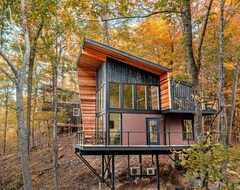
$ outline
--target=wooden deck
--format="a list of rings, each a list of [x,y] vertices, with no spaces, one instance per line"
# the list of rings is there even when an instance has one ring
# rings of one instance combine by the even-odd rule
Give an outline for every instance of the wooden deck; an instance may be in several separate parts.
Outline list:
[[[79,145],[75,145],[75,152],[81,155],[135,155],[140,154],[144,155],[157,154],[171,154],[173,150],[179,151],[190,147],[190,145],[170,145],[172,146],[164,145],[130,145],[132,146],[124,145],[106,145],[108,146],[102,145],[83,145],[85,146]]]

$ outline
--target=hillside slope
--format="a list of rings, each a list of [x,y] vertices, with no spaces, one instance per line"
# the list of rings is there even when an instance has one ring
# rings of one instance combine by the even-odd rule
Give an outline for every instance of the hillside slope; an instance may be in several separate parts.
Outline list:
[[[98,180],[90,170],[80,160],[75,154],[74,151],[73,138],[66,135],[62,135],[58,137],[59,155],[59,189],[64,189],[93,190],[98,189]],[[31,171],[33,183],[33,189],[40,190],[53,189],[52,148],[45,145],[37,148],[37,149],[30,152]],[[0,177],[3,189],[23,189],[22,184],[22,178],[20,162],[20,156],[17,154],[10,154],[0,159]],[[121,186],[121,189],[138,190],[136,189],[147,190],[156,189],[156,177],[151,178],[151,183],[143,186],[134,184],[134,179],[129,177],[127,167],[127,156],[116,156],[116,186]],[[175,189],[176,186],[182,186],[186,183],[181,171],[175,171],[171,164],[172,160],[166,155],[164,156],[159,156],[160,166],[160,173],[161,189],[166,189],[170,190]],[[101,161],[101,156],[86,156],[85,158],[90,162],[92,166],[100,171]],[[143,156],[143,166],[149,166],[151,163],[151,156]],[[138,165],[137,158],[133,156],[131,159],[131,165],[136,166]]]

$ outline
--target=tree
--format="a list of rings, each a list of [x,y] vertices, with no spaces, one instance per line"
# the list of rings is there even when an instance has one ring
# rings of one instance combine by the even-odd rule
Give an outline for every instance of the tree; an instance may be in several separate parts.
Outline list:
[[[223,110],[220,114],[220,128],[221,134],[220,139],[223,144],[226,144],[226,127],[224,102],[224,73],[223,69],[224,55],[224,49],[223,45],[224,37],[224,14],[225,4],[225,0],[220,0],[220,32],[219,41],[220,39],[219,46],[219,59],[218,63],[219,81],[219,106],[223,108]]]
[[[10,104],[10,101],[13,95],[13,91],[12,82],[7,79],[9,78],[3,77],[5,78],[0,77],[0,81],[1,79],[2,81],[0,92],[0,100],[3,104],[5,108],[5,112],[4,117],[5,115],[4,122],[3,134],[2,151],[2,152],[3,157],[6,153],[6,146],[7,144],[6,139],[8,124],[8,116]]]
[[[28,150],[30,150],[30,140],[31,126],[30,128],[31,120],[31,110],[32,92],[32,86],[33,86],[32,82],[33,78],[32,78],[34,66],[34,61],[35,59],[37,46],[39,37],[40,37],[42,29],[43,29],[44,22],[42,21],[39,26],[35,35],[34,34],[34,39],[32,44],[32,48],[30,53],[30,57],[28,71],[28,81],[27,104],[27,120],[26,125],[28,146]]]
[[[1,57],[5,60],[6,64],[10,67],[11,71],[11,73],[7,72],[6,68],[0,67],[0,69],[14,84],[16,88],[16,111],[18,127],[18,134],[20,145],[21,158],[21,162],[23,173],[23,179],[24,189],[28,190],[32,188],[32,184],[30,172],[29,167],[29,158],[28,153],[27,136],[24,119],[24,108],[23,95],[24,81],[26,77],[26,67],[29,60],[30,52],[30,45],[28,29],[27,17],[26,16],[27,4],[25,0],[21,0],[22,23],[22,26],[24,38],[24,44],[25,48],[24,50],[24,54],[21,61],[21,67],[18,69],[14,63],[2,49],[0,49],[0,53]]]
[[[207,133],[206,138],[202,138],[199,145],[195,145],[190,148],[176,153],[180,159],[179,163],[185,168],[187,169],[185,176],[189,179],[193,180],[197,178],[201,179],[202,185],[201,183],[200,189],[208,189],[209,182],[210,183],[216,184],[216,188],[221,189],[236,189],[240,185],[239,181],[240,177],[237,173],[239,167],[239,162],[237,161],[240,155],[239,148],[237,147],[230,149],[227,148],[226,145],[220,144],[215,145],[212,141],[214,137],[208,134]],[[228,175],[222,173],[222,162],[228,162],[226,170]]]
[[[227,128],[227,139],[226,144],[229,146],[231,143],[231,138],[233,122],[233,118],[234,112],[236,101],[236,94],[238,81],[238,77],[240,64],[240,59],[238,59],[237,64],[236,64],[234,73],[232,89],[231,104],[231,105],[230,109],[228,113]]]

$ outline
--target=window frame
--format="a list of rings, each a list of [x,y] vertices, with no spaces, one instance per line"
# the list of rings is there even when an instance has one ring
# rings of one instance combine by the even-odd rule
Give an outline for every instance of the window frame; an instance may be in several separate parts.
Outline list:
[[[136,112],[138,110],[142,110],[149,111],[148,106],[149,108],[148,103],[149,105],[148,100],[148,85],[144,84],[135,84],[136,88],[135,87],[136,90],[135,95],[136,93],[136,98],[134,102],[135,102],[136,106],[136,110],[135,108]],[[145,108],[138,108],[138,100],[137,102],[138,98],[138,88],[137,87],[139,86],[144,86],[145,88]]]
[[[102,84],[96,92],[96,104],[95,102],[96,108],[96,113],[98,114],[104,112],[106,109],[106,95],[105,84],[106,83]]]
[[[161,107],[160,109],[160,86],[158,85],[147,85],[147,110],[152,111],[160,111]],[[150,109],[150,95],[149,91],[151,87],[157,87],[157,99],[158,97],[157,101],[158,107],[157,109]]]
[[[109,112],[108,115],[108,125],[107,129],[108,133],[108,145],[122,145],[122,135],[123,137],[122,130],[122,113],[116,112]],[[111,114],[118,114],[119,116],[120,122],[119,120],[120,130],[119,134],[120,132],[119,140],[120,140],[119,144],[111,144],[111,130],[110,125],[111,121],[110,119],[111,115],[110,117]]]
[[[136,91],[135,88],[135,84],[129,83],[121,83],[122,87],[122,92],[123,90],[122,94],[120,91],[120,95],[123,96],[119,98],[122,99],[122,104],[123,104],[121,108],[119,109],[130,110],[135,110],[135,104],[136,106],[135,99],[135,95]],[[131,85],[132,87],[132,108],[125,108],[125,102],[124,89],[124,85]]]
[[[183,141],[195,140],[195,136],[194,131],[195,133],[194,128],[194,119],[193,118],[183,117],[182,119],[181,117],[182,129],[182,137]],[[192,138],[188,138],[187,135],[187,130],[185,133],[184,128],[185,130],[184,124],[184,120],[191,120],[192,126]]]
[[[109,86],[108,89],[109,87],[108,91],[109,103],[109,108],[112,109],[122,109],[122,98],[123,100],[122,93],[122,83],[118,82],[120,83],[116,82],[109,82]],[[111,107],[111,97],[110,93],[111,87],[110,88],[111,84],[118,84],[119,86],[119,107]]]

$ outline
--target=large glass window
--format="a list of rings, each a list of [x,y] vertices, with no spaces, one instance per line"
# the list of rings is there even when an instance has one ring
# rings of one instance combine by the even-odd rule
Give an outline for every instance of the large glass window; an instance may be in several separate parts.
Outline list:
[[[120,145],[121,143],[121,114],[117,113],[110,113],[109,125],[110,135],[110,140],[109,144],[114,145]]]
[[[144,85],[137,85],[137,109],[145,109],[147,108],[146,103],[146,86]]]
[[[160,89],[156,86],[149,86],[149,109],[152,110],[159,110],[159,94],[158,89]]]
[[[191,119],[184,119],[182,120],[183,124],[183,140],[194,139],[194,135],[193,124],[193,120]]]
[[[123,87],[124,92],[123,94],[124,98],[123,96],[124,100],[124,109],[133,109],[134,107],[134,102],[133,104],[134,100],[133,87],[133,85],[129,84],[124,84]]]
[[[120,84],[118,83],[110,83],[110,94],[109,92],[110,96],[110,108],[120,108]]]
[[[104,110],[105,110],[105,85],[103,85],[97,92],[96,99],[97,111],[98,113]]]
[[[105,140],[106,140],[105,136],[106,132],[105,117],[105,114],[103,114],[97,117],[97,143],[100,144],[105,144]]]

